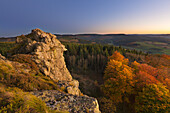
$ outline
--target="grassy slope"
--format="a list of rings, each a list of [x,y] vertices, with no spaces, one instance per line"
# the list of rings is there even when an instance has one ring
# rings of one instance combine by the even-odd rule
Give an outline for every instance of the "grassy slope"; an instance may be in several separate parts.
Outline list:
[[[29,112],[36,113],[40,112],[43,113],[48,112],[48,113],[52,112],[50,113],[55,113],[55,111],[50,110],[43,101],[31,94],[27,92],[24,92],[20,89],[16,87],[7,87],[1,84],[0,85],[0,113],[6,113],[4,112],[13,113],[31,113]]]

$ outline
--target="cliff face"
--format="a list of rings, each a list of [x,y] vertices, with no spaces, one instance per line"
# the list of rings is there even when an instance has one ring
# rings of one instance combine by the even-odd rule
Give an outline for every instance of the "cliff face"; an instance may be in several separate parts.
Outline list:
[[[73,79],[68,70],[66,67],[63,55],[63,52],[67,49],[57,40],[55,35],[41,31],[40,29],[35,29],[30,33],[31,34],[18,36],[16,40],[17,46],[12,52],[10,56],[11,59],[15,59],[15,57],[20,58],[20,56],[29,56],[29,60],[33,61],[35,64],[37,68],[41,73],[55,81],[56,87],[57,85],[60,89],[64,90],[65,93],[61,92],[62,91],[52,90],[32,91],[32,95],[33,94],[39,98],[40,98],[51,108],[55,110],[63,111],[65,110],[74,113],[88,112],[93,113],[100,113],[97,100],[96,99],[92,97],[84,96],[83,95],[79,89],[79,83],[78,81]]]

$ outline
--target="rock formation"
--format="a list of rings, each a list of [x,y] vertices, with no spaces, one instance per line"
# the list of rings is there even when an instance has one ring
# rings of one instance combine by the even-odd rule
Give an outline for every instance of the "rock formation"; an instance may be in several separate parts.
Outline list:
[[[55,80],[66,81],[71,81],[72,79],[72,77],[66,67],[63,55],[63,53],[66,49],[60,42],[60,41],[56,39],[56,36],[50,33],[48,33],[44,32],[39,29],[34,29],[31,33],[25,36],[23,35],[17,37],[16,42],[22,46],[16,51],[19,53],[26,54],[30,54],[34,56],[34,59],[33,59],[37,64],[41,72],[53,79]]]
[[[66,49],[65,46],[61,44],[59,40],[57,40],[55,35],[41,31],[40,29],[35,29],[30,33],[31,34],[18,36],[16,40],[17,46],[12,52],[11,54],[11,58],[16,59],[13,57],[20,56],[19,54],[26,54],[30,56],[31,60],[31,61],[35,62],[36,65],[40,71],[42,73],[46,76],[50,77],[52,80],[56,81],[56,85],[58,86],[66,92],[64,93],[56,90],[34,91],[31,93],[33,94],[45,101],[47,105],[53,109],[59,110],[63,111],[64,110],[71,112],[82,113],[80,112],[100,113],[97,101],[95,98],[86,96],[81,96],[79,95],[83,95],[79,89],[79,83],[78,81],[73,79],[68,70],[66,67],[63,55],[63,52],[67,50]],[[0,56],[3,60],[4,58],[5,57],[1,56]]]
[[[42,30],[38,29],[34,29],[30,34],[26,35],[22,35],[17,37],[16,42],[19,45],[18,48],[14,50],[15,52],[13,53],[18,54],[28,54],[32,55],[32,59],[37,65],[39,69],[44,75],[48,76],[52,79],[59,82],[58,86],[61,87],[65,87],[66,92],[70,93],[71,94],[80,95],[81,93],[79,89],[79,82],[75,80],[73,80],[71,75],[66,67],[65,60],[64,62],[63,52],[67,50],[64,45],[63,46],[57,38],[56,40],[56,36],[50,33],[43,32]]]

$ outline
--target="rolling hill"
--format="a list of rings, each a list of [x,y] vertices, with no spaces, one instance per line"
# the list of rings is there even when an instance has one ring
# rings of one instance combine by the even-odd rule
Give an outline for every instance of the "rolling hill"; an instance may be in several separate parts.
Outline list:
[[[93,43],[106,44],[118,46],[122,46],[126,48],[133,49],[141,50],[145,52],[147,52],[153,54],[170,54],[170,35],[156,35],[152,34],[148,35],[136,35],[116,34],[108,34],[104,35],[98,34],[80,34],[76,35],[57,35],[59,40],[67,42],[71,41],[77,43]]]
[[[144,52],[154,54],[166,54],[170,55],[170,34],[140,34],[142,35],[136,34],[130,34],[132,35],[124,34],[85,34],[67,35],[55,34],[60,41],[63,42],[79,43],[84,44],[96,44],[94,43],[101,44],[106,44],[118,46],[121,46],[125,48],[132,49],[141,50]],[[15,37],[10,37],[6,38],[0,38],[0,42],[8,42],[15,41]]]

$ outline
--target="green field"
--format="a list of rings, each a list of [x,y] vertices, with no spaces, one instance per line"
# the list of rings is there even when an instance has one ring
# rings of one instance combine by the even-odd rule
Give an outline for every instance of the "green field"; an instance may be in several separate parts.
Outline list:
[[[143,42],[137,42],[133,43],[137,45],[135,46],[134,47],[134,48],[140,50],[151,53],[156,54],[166,54],[170,55],[170,46],[166,43],[156,42],[152,42],[147,41]]]
[[[145,35],[135,35],[117,34],[110,34],[105,35],[95,34],[83,34],[81,35],[76,35],[62,36],[58,36],[60,41],[70,42],[81,43],[92,43],[103,44],[107,44],[111,45],[120,46],[130,49],[143,50],[141,51],[149,53],[154,54],[166,54],[170,55],[170,39],[163,37],[165,36],[160,37],[153,35],[155,36]]]

